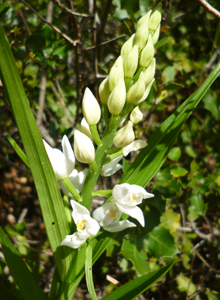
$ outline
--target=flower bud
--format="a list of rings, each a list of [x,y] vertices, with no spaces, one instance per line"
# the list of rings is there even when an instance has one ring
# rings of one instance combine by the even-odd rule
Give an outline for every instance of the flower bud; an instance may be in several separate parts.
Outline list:
[[[93,138],[92,134],[90,130],[90,129],[89,125],[86,121],[84,117],[81,121],[81,132],[86,135],[92,140],[93,140]]]
[[[83,99],[82,104],[82,108],[84,117],[86,121],[89,125],[95,125],[99,122],[101,115],[101,110],[97,100],[96,99],[92,93],[89,88],[86,88]]]
[[[135,34],[133,34],[123,45],[121,49],[121,55],[123,59],[123,61],[131,50],[133,46],[133,42]]]
[[[117,133],[113,140],[114,145],[119,148],[122,148],[128,145],[134,141],[135,135],[133,129],[133,123],[130,121],[128,121],[127,125],[120,129]]]
[[[146,70],[144,72],[144,76],[145,86],[147,86],[151,81],[155,75],[156,60],[157,59],[153,58]]]
[[[148,38],[148,33],[149,29],[148,26],[150,14],[148,13],[145,18],[143,23],[138,27],[136,32],[135,34],[134,41],[134,45],[138,45],[140,50],[143,49],[144,46]]]
[[[148,67],[148,66],[154,55],[154,48],[152,40],[152,38],[151,34],[150,34],[146,45],[142,51],[141,50],[139,62],[140,66],[147,67]]]
[[[120,56],[119,56],[112,67],[109,74],[109,90],[111,93],[120,79],[124,78],[123,61],[122,57]]]
[[[84,134],[77,130],[76,130],[74,134],[74,152],[76,157],[79,162],[83,163],[88,164],[92,163],[95,159],[95,149],[93,144],[90,138]]]
[[[146,88],[146,89],[143,96],[137,103],[137,105],[140,105],[148,96],[153,83],[155,79],[154,77],[151,82],[150,82]]]
[[[147,21],[147,23],[151,14],[152,10],[150,10],[150,12],[149,10],[147,14],[146,14],[138,20],[137,25],[137,29],[145,22]]]
[[[108,101],[107,106],[108,104],[108,108],[111,114],[118,115],[120,114],[124,106],[126,98],[126,89],[124,79],[120,79],[110,95]]]
[[[143,118],[143,114],[140,110],[138,106],[136,107],[132,110],[132,111],[130,115],[130,121],[134,124],[136,124],[140,122]]]
[[[130,78],[132,78],[134,74],[136,71],[138,64],[138,45],[135,45],[131,50],[127,56],[126,57],[124,61],[124,76]]]
[[[160,32],[160,25],[159,25],[156,30],[154,34],[152,40],[154,46],[157,42],[159,38]]]
[[[108,99],[109,95],[109,83],[108,79],[109,80],[107,76],[101,83],[99,87],[99,96],[102,104],[107,104]]]
[[[159,10],[155,10],[152,14],[149,21],[149,29],[155,31],[160,23],[161,21],[162,15],[161,17],[161,12]]]
[[[141,72],[141,73],[138,80],[137,81],[129,90],[127,94],[127,101],[130,103],[137,104],[138,101],[143,97],[145,90],[145,84],[143,74],[143,72]]]

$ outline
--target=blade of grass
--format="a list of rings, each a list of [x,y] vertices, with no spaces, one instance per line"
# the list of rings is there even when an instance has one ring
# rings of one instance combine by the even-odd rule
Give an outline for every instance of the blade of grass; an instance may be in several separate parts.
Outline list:
[[[149,288],[152,284],[156,282],[163,276],[167,273],[172,266],[177,260],[173,259],[168,265],[156,271],[150,272],[127,283],[118,288],[103,298],[103,300],[124,300],[131,299],[129,300],[135,299],[141,294]]]
[[[46,295],[40,288],[35,281],[32,274],[27,267],[19,254],[1,227],[0,228],[0,239],[4,256],[9,267],[10,271],[24,298],[24,299],[31,300],[29,299],[38,300],[40,299],[44,300],[48,299]],[[10,297],[6,297],[8,298],[3,298],[6,299],[10,299]],[[13,296],[12,299],[14,299]]]
[[[0,75],[3,85],[4,91],[12,111],[19,131],[33,176],[47,232],[54,258],[60,274],[60,278],[66,278],[72,273],[72,269],[70,268],[72,256],[69,248],[59,246],[61,242],[69,232],[69,226],[65,214],[64,206],[55,176],[43,144],[42,138],[32,112],[22,84],[20,76],[11,50],[5,34],[1,25],[0,26]]]

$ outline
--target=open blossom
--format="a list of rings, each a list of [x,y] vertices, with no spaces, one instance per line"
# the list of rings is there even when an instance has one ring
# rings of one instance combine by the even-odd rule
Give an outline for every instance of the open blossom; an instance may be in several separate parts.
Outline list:
[[[100,174],[104,177],[108,177],[112,175],[118,171],[119,170],[123,168],[123,165],[122,165],[118,163],[123,157],[123,155],[121,155],[117,157],[110,162],[104,165],[103,166],[101,170],[101,173]]]
[[[61,245],[67,246],[72,248],[75,249],[77,248],[89,238],[96,235],[99,231],[100,227],[97,221],[91,217],[89,212],[88,209],[73,200],[71,200],[71,205],[73,210],[72,215],[72,217],[76,225],[77,230],[78,231],[71,235],[67,235],[65,239],[61,242]]]
[[[77,191],[79,193],[81,193],[83,188],[83,187],[86,177],[88,170],[86,167],[83,171],[79,172],[75,169],[72,172],[68,177],[69,181],[70,181]],[[59,184],[60,187],[64,193],[65,194],[69,197],[73,197],[73,196],[69,191],[62,181],[60,181]]]
[[[62,139],[61,146],[62,144],[62,151],[58,149],[54,148],[51,148],[47,142],[43,140],[45,148],[49,158],[54,171],[56,177],[58,181],[64,179],[69,176],[74,169],[75,165],[75,156],[72,148],[68,139],[66,135],[64,135]]]
[[[114,199],[119,210],[124,213],[136,219],[143,227],[145,226],[145,222],[142,210],[138,207],[136,206],[140,204],[141,204],[143,199],[154,197],[154,195],[150,193],[146,192],[146,190],[140,186],[136,185],[131,185],[127,183],[125,183],[121,184],[115,185],[112,191],[112,195]]]
[[[104,204],[100,207],[93,211],[93,218],[97,220],[100,226],[102,226],[106,231],[115,232],[121,231],[127,228],[133,227],[137,226],[133,223],[127,220],[119,221],[121,217],[122,213],[118,208],[116,203],[117,202],[113,200]]]

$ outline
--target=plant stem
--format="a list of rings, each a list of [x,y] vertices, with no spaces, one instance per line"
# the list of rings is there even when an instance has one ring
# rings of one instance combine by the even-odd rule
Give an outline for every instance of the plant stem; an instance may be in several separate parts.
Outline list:
[[[99,146],[96,151],[96,155],[95,159],[97,167],[97,169],[96,173],[94,173],[91,166],[89,168],[87,175],[81,195],[82,199],[82,205],[84,205],[89,210],[93,199],[93,194],[94,188],[98,179],[103,164],[104,158],[105,160],[106,155],[105,151],[110,148],[111,148],[116,131],[119,125],[121,120],[121,116],[118,116],[112,115],[111,118],[109,125],[106,128],[103,135],[102,141],[102,145]]]

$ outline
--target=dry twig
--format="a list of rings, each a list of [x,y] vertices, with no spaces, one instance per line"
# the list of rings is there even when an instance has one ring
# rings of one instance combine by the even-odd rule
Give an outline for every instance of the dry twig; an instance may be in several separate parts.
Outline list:
[[[220,12],[209,4],[206,0],[197,0],[201,5],[205,7],[206,10],[215,16],[219,19],[220,19]]]

